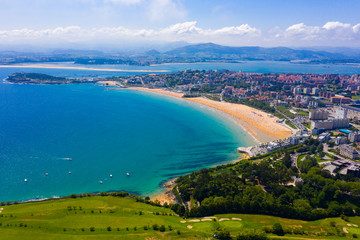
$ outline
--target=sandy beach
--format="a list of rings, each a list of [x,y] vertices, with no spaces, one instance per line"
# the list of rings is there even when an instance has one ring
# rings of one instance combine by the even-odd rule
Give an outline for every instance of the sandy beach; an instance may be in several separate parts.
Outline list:
[[[262,111],[241,104],[237,104],[225,102],[220,102],[208,99],[203,97],[193,98],[182,98],[183,93],[178,93],[161,89],[151,89],[140,87],[131,87],[131,89],[156,93],[175,97],[205,105],[212,108],[220,111],[236,119],[244,129],[248,131],[255,139],[262,143],[279,139],[287,138],[287,137],[291,136],[292,132],[290,129],[281,124],[277,122],[278,118],[272,116]]]
[[[178,93],[161,89],[152,89],[140,87],[130,87],[130,89],[149,92],[166,95],[202,104],[222,112],[235,119],[238,121],[239,125],[247,131],[258,141],[262,143],[274,140],[286,138],[292,135],[292,130],[277,122],[278,118],[269,116],[267,113],[244,105],[224,102],[219,102],[202,97],[196,98],[182,98],[183,93]],[[161,193],[150,197],[152,201],[158,200],[162,204],[166,202],[169,203],[174,203],[175,199],[171,190],[175,185],[175,179],[166,182],[163,187],[165,190]]]
[[[176,178],[170,180],[165,182],[162,187],[165,190],[160,193],[150,197],[152,201],[158,200],[162,204],[164,204],[166,201],[169,205],[171,203],[175,203],[175,196],[172,192],[173,186],[174,188],[176,184],[175,183]]]
[[[82,70],[97,71],[116,72],[145,72],[143,73],[152,72],[169,72],[166,70],[145,70],[141,69],[137,70],[123,69],[118,69],[102,68],[82,67],[78,66],[78,67],[67,66],[63,66],[52,64],[16,64],[12,65],[0,65],[0,68],[39,68],[58,69],[63,69]]]

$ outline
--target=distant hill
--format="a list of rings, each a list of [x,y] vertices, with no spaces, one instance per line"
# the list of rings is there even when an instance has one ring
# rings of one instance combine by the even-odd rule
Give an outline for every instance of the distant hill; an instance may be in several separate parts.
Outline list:
[[[262,47],[235,47],[223,46],[211,43],[205,43],[203,44],[196,44],[178,48],[164,53],[167,57],[186,58],[197,58],[216,59],[239,60],[266,60],[283,61],[302,60],[329,61],[333,60],[342,61],[360,61],[360,55],[353,56],[349,56],[339,53],[332,53],[324,51],[302,50],[293,49],[285,47],[264,48]]]
[[[156,46],[142,50],[138,47],[138,52],[105,52],[94,50],[64,49],[57,49],[46,52],[19,52],[7,50],[0,51],[0,64],[32,63],[51,62],[72,62],[82,64],[110,64],[145,65],[167,63],[193,62],[223,61],[228,62],[260,60],[277,61],[298,61],[302,63],[360,63],[360,49],[344,48],[318,47],[297,49],[285,47],[279,47],[267,48],[255,46],[251,47],[236,47],[224,46],[212,43],[206,43],[186,45],[184,42],[178,42],[167,48],[172,50],[165,50]]]

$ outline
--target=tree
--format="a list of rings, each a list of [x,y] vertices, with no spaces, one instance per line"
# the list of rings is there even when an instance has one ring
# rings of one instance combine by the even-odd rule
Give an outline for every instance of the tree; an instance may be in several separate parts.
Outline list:
[[[218,239],[223,240],[227,240],[231,239],[230,232],[223,229],[220,230],[215,233],[218,237]]]
[[[286,151],[284,158],[282,159],[282,163],[288,168],[290,168],[292,164],[291,158],[289,153],[287,152]]]
[[[165,232],[165,230],[166,230],[164,225],[161,225],[159,229],[160,232]]]
[[[158,230],[159,229],[158,224],[153,224],[152,226],[153,230]]]
[[[272,232],[277,235],[279,236],[283,236],[284,235],[284,231],[281,224],[279,223],[275,223],[272,227]]]

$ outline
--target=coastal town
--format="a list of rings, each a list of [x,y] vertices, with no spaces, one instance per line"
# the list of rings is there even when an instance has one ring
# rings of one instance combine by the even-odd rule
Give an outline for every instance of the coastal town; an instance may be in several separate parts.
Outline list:
[[[247,73],[242,71],[216,70],[202,71],[198,70],[188,70],[173,73],[147,74],[121,77],[72,79],[73,83],[84,82],[97,82],[113,88],[129,88],[147,90],[179,97],[217,108],[223,111],[229,107],[215,104],[228,104],[249,107],[235,113],[224,111],[242,120],[241,125],[251,125],[247,130],[256,137],[260,144],[248,147],[239,147],[238,151],[252,157],[269,154],[274,151],[302,143],[309,139],[315,139],[319,141],[323,149],[323,153],[317,157],[320,166],[334,175],[338,174],[360,176],[360,163],[355,161],[359,158],[360,146],[360,75],[316,74]],[[53,82],[58,85],[58,79],[54,82],[51,77],[37,74],[28,74],[18,73],[10,76],[8,82],[16,78],[16,83],[41,83],[48,84]],[[291,157],[295,167],[299,161],[303,160],[304,154],[295,153]],[[272,138],[262,138],[257,135],[256,128],[264,132],[269,128],[274,128],[267,132]],[[266,125],[271,120],[273,124],[261,129],[261,125]],[[279,134],[285,127],[289,130],[283,134]]]
[[[176,93],[182,93],[184,98],[191,98],[202,97],[221,102],[240,103],[264,111],[267,116],[263,116],[255,111],[250,112],[260,118],[277,118],[278,123],[288,127],[292,130],[291,136],[281,139],[261,143],[255,146],[247,147],[239,147],[238,151],[246,154],[250,157],[267,154],[273,151],[301,143],[310,138],[319,140],[324,149],[321,156],[317,156],[320,166],[332,174],[351,174],[359,177],[360,169],[360,163],[356,162],[359,156],[360,148],[360,127],[359,123],[360,117],[360,75],[318,74],[291,74],[269,73],[246,73],[241,71],[237,72],[225,70],[210,71],[189,70],[181,72],[164,74],[150,74],[138,76],[131,76],[119,79],[119,86],[143,87],[151,89],[161,88]],[[296,153],[292,158],[295,166],[300,158],[301,162],[304,155]]]

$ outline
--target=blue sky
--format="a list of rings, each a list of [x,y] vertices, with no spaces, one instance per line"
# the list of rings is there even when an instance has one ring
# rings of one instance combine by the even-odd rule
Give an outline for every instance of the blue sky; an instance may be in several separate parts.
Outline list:
[[[184,41],[192,43],[205,42],[213,42],[226,45],[241,46],[257,45],[264,46],[337,46],[360,47],[360,0],[223,0],[73,0],[0,0],[0,44],[43,43],[61,44],[69,42],[74,43],[84,42],[102,44],[155,42],[160,41],[165,42]]]

